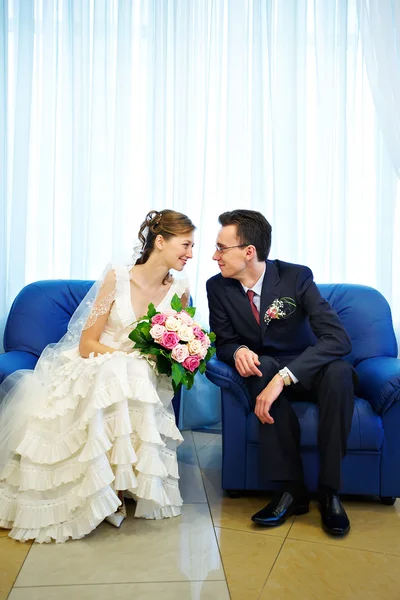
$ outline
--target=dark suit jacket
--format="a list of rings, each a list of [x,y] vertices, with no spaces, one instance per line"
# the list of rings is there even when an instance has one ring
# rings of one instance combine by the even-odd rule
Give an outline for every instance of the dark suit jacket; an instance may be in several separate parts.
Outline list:
[[[282,366],[287,366],[305,388],[310,389],[317,373],[325,365],[351,352],[351,342],[335,311],[321,295],[313,279],[312,271],[307,267],[276,260],[267,260],[261,296],[260,325],[256,322],[247,297],[239,281],[217,275],[207,280],[207,291],[210,315],[210,328],[216,335],[217,358],[234,366],[233,355],[239,346],[245,345],[258,354],[279,358]],[[282,319],[272,319],[268,325],[264,322],[265,312],[274,300],[288,296],[295,301],[296,308],[289,317]]]

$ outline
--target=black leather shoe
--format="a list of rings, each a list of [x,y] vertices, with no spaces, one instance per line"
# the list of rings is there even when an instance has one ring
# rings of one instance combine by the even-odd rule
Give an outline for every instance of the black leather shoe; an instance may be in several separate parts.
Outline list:
[[[267,506],[252,516],[251,520],[256,523],[263,526],[272,527],[278,526],[284,523],[289,516],[296,515],[301,515],[309,512],[309,503],[301,504],[297,503],[293,497],[289,492],[285,491],[276,495]]]
[[[325,532],[332,535],[339,536],[346,535],[350,529],[350,523],[344,508],[338,494],[324,491],[320,493],[319,503],[322,520],[322,526]]]

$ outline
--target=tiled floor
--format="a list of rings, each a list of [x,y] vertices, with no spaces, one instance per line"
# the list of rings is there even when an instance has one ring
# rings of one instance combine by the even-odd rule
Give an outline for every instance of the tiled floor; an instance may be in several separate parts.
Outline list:
[[[118,531],[105,523],[84,540],[57,545],[20,544],[9,539],[5,531],[0,530],[0,600],[110,600],[257,600],[318,600],[322,599],[353,600],[400,600],[400,501],[393,507],[385,507],[374,501],[349,500],[345,503],[353,527],[345,539],[333,539],[326,536],[320,528],[318,511],[314,502],[308,515],[294,518],[278,529],[260,529],[252,526],[249,517],[267,502],[267,497],[252,495],[234,500],[224,496],[220,485],[221,437],[211,434],[185,432],[185,440],[179,451],[182,496],[185,502],[182,517],[164,521],[143,521],[133,519],[134,504],[128,504],[128,518]]]

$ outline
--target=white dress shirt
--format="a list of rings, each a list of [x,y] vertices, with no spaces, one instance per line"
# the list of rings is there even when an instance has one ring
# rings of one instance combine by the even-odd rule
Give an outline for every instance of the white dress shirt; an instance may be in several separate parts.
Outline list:
[[[248,290],[252,290],[254,292],[254,296],[253,301],[259,313],[260,313],[261,307],[260,308],[261,297],[262,287],[264,279],[266,269],[264,267],[264,270],[261,276],[252,288],[249,288],[241,284],[243,288],[246,295],[247,295]]]
[[[259,313],[260,313],[261,309],[261,295],[264,278],[266,269],[265,268],[261,276],[257,281],[253,287],[249,288],[241,284],[243,288],[246,295],[247,295],[248,290],[252,290],[254,293],[253,301]],[[294,384],[298,382],[298,380],[290,370],[286,367],[288,373]],[[247,348],[247,346],[241,346],[234,352],[234,360],[237,351],[243,347]],[[261,314],[260,317],[261,320]]]

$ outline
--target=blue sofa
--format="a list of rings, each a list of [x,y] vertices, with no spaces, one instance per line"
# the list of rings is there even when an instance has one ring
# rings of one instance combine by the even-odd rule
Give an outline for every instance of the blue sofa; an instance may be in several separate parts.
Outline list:
[[[24,287],[13,302],[5,327],[3,344],[5,353],[0,355],[0,383],[10,374],[19,369],[33,369],[44,347],[50,343],[58,342],[66,332],[68,323],[73,313],[92,285],[93,281],[67,280],[50,280],[34,282]]]
[[[0,355],[0,383],[9,375],[18,369],[33,369],[43,349],[50,343],[58,342],[66,332],[70,318],[92,285],[94,281],[76,280],[49,280],[35,282],[24,287],[13,302],[6,324],[4,334],[4,353]],[[179,415],[180,395],[179,391],[175,396],[173,402],[176,417],[178,421]]]
[[[380,496],[384,504],[393,504],[396,497],[400,497],[400,361],[397,357],[397,345],[392,323],[390,307],[384,297],[374,289],[366,286],[341,284],[331,285],[319,285],[320,292],[334,307],[352,340],[352,352],[345,358],[355,367],[359,377],[359,384],[356,390],[355,407],[347,454],[343,462],[342,493]],[[226,364],[214,358],[208,363],[206,374],[209,379],[221,388],[223,449],[222,486],[230,495],[237,496],[243,490],[274,489],[275,485],[270,482],[261,483],[259,475],[259,421],[250,408],[250,399],[244,380],[236,371]],[[293,407],[298,416],[301,429],[301,450],[307,487],[311,492],[317,489],[319,462],[317,442],[318,407],[310,402],[294,402]]]

